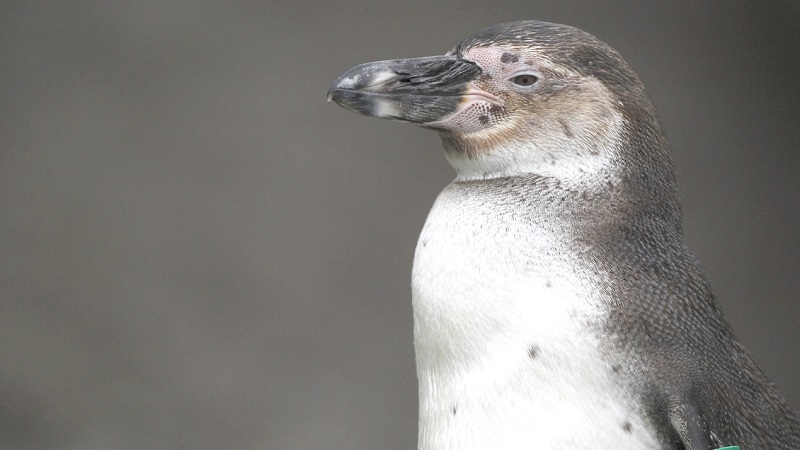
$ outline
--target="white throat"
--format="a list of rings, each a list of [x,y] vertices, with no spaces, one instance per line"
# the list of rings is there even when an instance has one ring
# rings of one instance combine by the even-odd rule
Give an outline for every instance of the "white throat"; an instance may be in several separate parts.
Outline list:
[[[469,157],[459,154],[446,154],[448,161],[457,171],[457,181],[498,178],[526,174],[532,174],[560,180],[564,182],[589,182],[598,180],[597,174],[603,171],[610,172],[617,158],[619,141],[616,135],[609,145],[596,154],[586,155],[588,151],[579,144],[569,147],[548,148],[544,145],[528,142],[522,143],[508,142],[494,147],[485,154]]]

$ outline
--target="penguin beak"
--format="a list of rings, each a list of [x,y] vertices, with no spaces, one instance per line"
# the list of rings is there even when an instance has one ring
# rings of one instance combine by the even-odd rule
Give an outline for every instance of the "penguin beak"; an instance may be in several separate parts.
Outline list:
[[[468,92],[470,82],[478,77],[482,71],[475,63],[449,55],[382,61],[361,64],[347,71],[334,82],[327,93],[327,100],[332,101],[349,110],[367,116],[391,119],[423,125],[434,122],[456,111]]]

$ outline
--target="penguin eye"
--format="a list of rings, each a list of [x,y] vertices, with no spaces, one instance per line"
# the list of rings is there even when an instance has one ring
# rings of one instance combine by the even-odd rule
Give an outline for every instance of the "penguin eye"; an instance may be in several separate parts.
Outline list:
[[[522,87],[528,87],[533,85],[538,79],[537,77],[531,74],[521,74],[510,79],[515,84]]]

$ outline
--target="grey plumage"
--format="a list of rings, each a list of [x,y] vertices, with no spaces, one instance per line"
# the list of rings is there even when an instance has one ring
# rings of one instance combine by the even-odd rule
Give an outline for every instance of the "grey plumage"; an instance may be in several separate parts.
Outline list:
[[[508,279],[542,293],[556,284],[559,294],[545,294],[533,315],[563,316],[551,304],[554,298],[574,301],[577,307],[567,310],[572,321],[600,344],[587,350],[585,377],[609,392],[588,391],[586,402],[601,411],[610,400],[625,395],[608,414],[622,408],[628,415],[614,423],[637,440],[620,441],[602,418],[596,416],[597,430],[572,430],[602,437],[598,448],[639,448],[652,441],[661,449],[708,449],[737,444],[743,449],[800,449],[800,422],[746,350],[740,345],[722,315],[699,264],[684,243],[677,183],[661,124],[640,80],[616,51],[585,32],[568,26],[525,20],[491,27],[463,40],[437,64],[427,58],[416,79],[407,67],[421,67],[412,60],[374,62],[350,70],[332,85],[328,98],[361,114],[412,122],[439,132],[448,157],[460,176],[441,193],[420,240],[415,261],[415,324],[421,392],[420,448],[463,448],[504,433],[517,433],[508,446],[532,442],[566,449],[583,440],[527,422],[523,425],[462,420],[451,404],[478,405],[486,418],[503,414],[503,402],[462,392],[472,387],[457,380],[437,381],[439,367],[458,357],[446,374],[454,378],[476,376],[493,383],[496,374],[484,374],[461,354],[473,352],[496,364],[486,348],[477,349],[457,331],[439,331],[467,318],[477,331],[513,343],[525,341],[525,359],[551,354],[568,358],[573,349],[556,338],[526,330],[494,334],[482,328],[506,330],[501,312],[513,314],[518,296],[489,298],[484,294],[503,290]],[[501,379],[506,393],[519,393],[519,403],[548,394],[543,378],[515,372],[517,378]],[[463,239],[454,232],[467,234],[462,247],[466,249],[463,260],[438,261],[447,254],[448,240]],[[486,310],[474,308],[447,314],[456,305],[476,305],[498,302]],[[441,269],[449,263],[464,266],[464,276]],[[577,370],[564,363],[553,363],[552,371]],[[452,436],[456,430],[474,430],[476,437]],[[451,284],[458,296],[437,293]],[[511,380],[524,379],[530,386],[514,386]],[[564,397],[579,409],[580,397]],[[482,271],[481,264],[508,269]],[[536,411],[535,406],[522,406],[520,411]],[[448,79],[448,68],[458,68]],[[552,440],[540,437],[553,432]]]

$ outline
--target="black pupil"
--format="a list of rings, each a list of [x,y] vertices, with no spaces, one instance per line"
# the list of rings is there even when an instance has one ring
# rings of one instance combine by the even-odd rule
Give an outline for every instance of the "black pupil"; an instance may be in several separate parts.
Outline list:
[[[537,79],[535,76],[527,74],[519,75],[513,78],[513,82],[518,85],[523,86],[529,86],[535,83]]]

